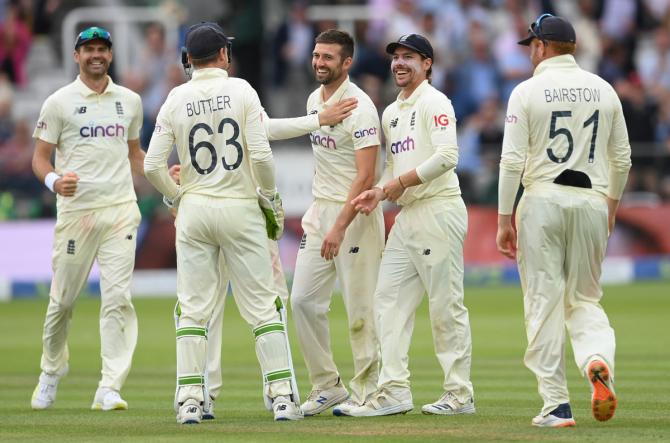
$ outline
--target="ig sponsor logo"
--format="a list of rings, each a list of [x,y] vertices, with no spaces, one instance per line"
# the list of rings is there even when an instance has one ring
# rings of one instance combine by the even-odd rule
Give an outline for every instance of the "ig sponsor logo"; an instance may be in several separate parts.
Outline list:
[[[447,115],[446,114],[442,114],[440,115],[434,115],[434,121],[435,127],[445,127],[449,125],[449,120]]]

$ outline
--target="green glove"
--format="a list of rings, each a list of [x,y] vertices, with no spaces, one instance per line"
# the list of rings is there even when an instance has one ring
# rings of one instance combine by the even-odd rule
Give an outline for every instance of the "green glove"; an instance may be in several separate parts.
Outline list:
[[[283,234],[284,226],[284,218],[285,216],[281,199],[276,189],[273,196],[269,196],[263,193],[260,188],[257,188],[258,202],[265,219],[268,238],[272,240],[279,240]]]

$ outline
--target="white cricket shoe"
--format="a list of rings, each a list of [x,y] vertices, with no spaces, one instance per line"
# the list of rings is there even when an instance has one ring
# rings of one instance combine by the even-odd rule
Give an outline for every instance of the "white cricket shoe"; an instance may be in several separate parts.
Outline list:
[[[559,404],[558,407],[546,415],[540,414],[532,419],[532,425],[538,427],[571,427],[576,425],[575,421],[572,415],[569,403]]]
[[[60,378],[66,375],[68,371],[68,366],[65,366],[61,371],[54,374],[48,374],[42,371],[39,377],[38,383],[33,392],[31,403],[32,410],[43,410],[51,407],[55,401],[57,392],[57,389]]]
[[[202,419],[202,409],[200,405],[197,401],[193,399],[189,399],[182,404],[179,408],[179,411],[177,417],[177,422],[181,424],[199,424]]]
[[[350,411],[361,406],[361,405],[354,400],[350,398],[337,405],[333,409],[333,415],[338,416],[350,416]]]
[[[202,418],[204,420],[211,420],[215,419],[214,410],[214,406],[215,400],[210,396],[203,409]]]
[[[346,411],[348,416],[359,417],[392,415],[399,414],[405,414],[413,409],[412,397],[410,391],[391,393],[388,389],[382,389],[373,394],[367,399],[363,405]],[[342,409],[340,412],[344,412]]]
[[[93,402],[91,406],[91,410],[100,410],[104,411],[117,410],[128,410],[128,403],[122,399],[118,391],[108,388],[103,388],[99,387],[96,391]]]
[[[300,406],[305,416],[311,416],[316,415],[328,409],[329,408],[342,402],[348,398],[349,394],[347,390],[343,385],[339,379],[338,383],[334,386],[330,388],[322,390],[313,389],[305,402]]]
[[[272,407],[274,415],[274,420],[278,421],[299,420],[304,418],[303,413],[298,405],[291,400],[289,396],[278,396],[273,399]]]
[[[450,391],[443,394],[436,402],[424,405],[422,408],[422,414],[443,415],[473,414],[476,412],[473,398],[469,398],[464,402],[460,401],[453,392]]]

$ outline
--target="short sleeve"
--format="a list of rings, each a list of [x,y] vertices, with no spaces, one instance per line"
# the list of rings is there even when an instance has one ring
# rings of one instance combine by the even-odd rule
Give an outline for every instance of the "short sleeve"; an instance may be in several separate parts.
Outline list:
[[[63,121],[60,114],[60,108],[53,96],[50,96],[44,103],[41,109],[39,117],[33,134],[33,138],[39,139],[54,145],[58,145],[59,139],[63,126]]]
[[[380,124],[378,115],[376,109],[366,105],[359,107],[360,112],[356,112],[347,119],[350,120],[351,132],[355,151],[356,150],[372,146],[376,146],[380,145]]]

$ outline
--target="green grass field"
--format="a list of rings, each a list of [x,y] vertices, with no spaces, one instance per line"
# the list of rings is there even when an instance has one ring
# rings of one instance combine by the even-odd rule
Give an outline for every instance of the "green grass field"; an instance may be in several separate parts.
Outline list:
[[[604,288],[606,293],[603,303],[617,334],[617,390],[620,406],[613,420],[599,424],[591,416],[588,384],[580,378],[570,352],[567,360],[573,411],[578,427],[565,429],[536,429],[529,422],[541,407],[534,377],[522,364],[525,341],[520,290],[516,287],[494,288],[467,288],[466,293],[473,333],[473,356],[472,379],[475,387],[477,415],[456,417],[423,416],[419,407],[441,395],[442,374],[433,353],[426,304],[418,312],[410,359],[415,410],[404,416],[372,418],[338,418],[327,413],[298,422],[275,423],[263,406],[259,369],[255,358],[252,337],[229,297],[224,330],[223,367],[225,389],[216,406],[217,419],[197,426],[178,426],[172,407],[175,372],[175,342],[171,299],[139,299],[135,301],[141,329],[133,367],[122,394],[131,406],[128,411],[94,412],[89,409],[99,376],[98,300],[85,296],[77,303],[70,336],[70,374],[60,382],[57,402],[50,411],[31,411],[30,398],[39,373],[42,322],[47,303],[46,299],[14,301],[0,306],[0,441],[248,441],[346,441],[362,439],[372,441],[594,441],[611,442],[670,441],[670,351],[668,325],[670,318],[670,286],[666,282]],[[330,316],[334,350],[343,378],[350,376],[351,369],[342,302],[336,296]],[[309,390],[304,365],[293,334],[293,352],[303,398]]]

